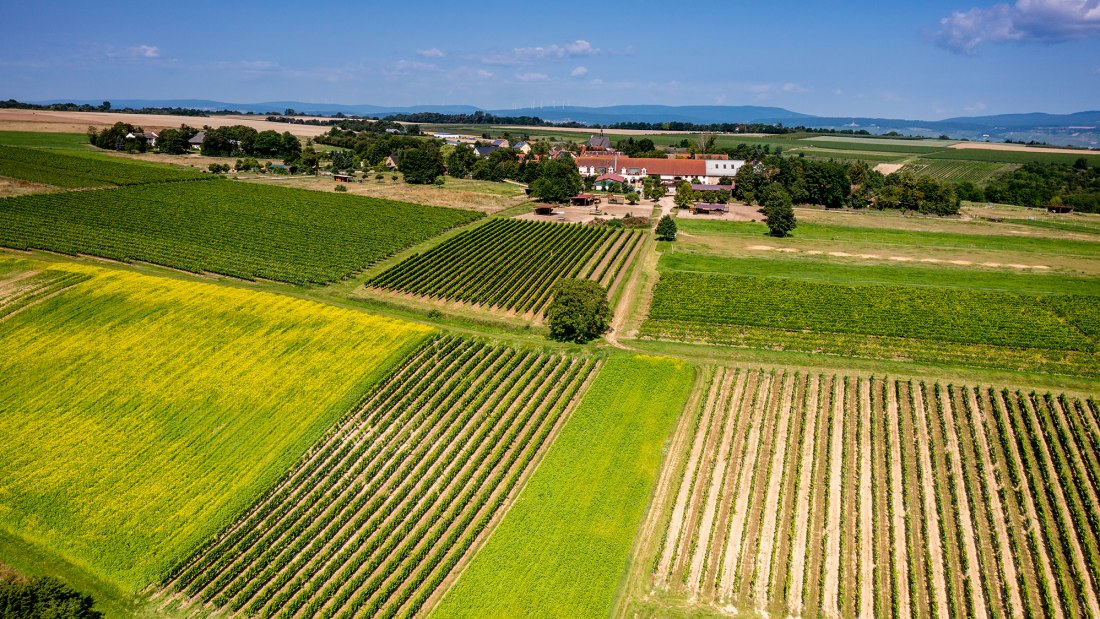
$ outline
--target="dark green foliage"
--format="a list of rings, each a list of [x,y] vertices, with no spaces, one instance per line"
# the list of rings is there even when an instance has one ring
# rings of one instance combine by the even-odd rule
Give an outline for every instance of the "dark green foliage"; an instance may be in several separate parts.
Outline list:
[[[601,336],[609,330],[612,315],[607,298],[607,290],[597,283],[589,280],[562,279],[554,287],[552,300],[546,312],[546,317],[551,339],[565,342],[586,343]]]
[[[197,132],[197,130],[186,125],[182,125],[177,129],[166,129],[160,132],[159,136],[156,141],[156,148],[161,152],[169,154],[181,154],[191,151],[189,141]]]
[[[999,175],[990,181],[985,189],[985,196],[989,201],[1032,207],[1047,206],[1056,196],[1060,196],[1064,204],[1086,212],[1100,212],[1100,166],[1090,166],[1086,159],[1083,166],[1058,163],[1030,163],[1019,169]]]
[[[960,200],[953,186],[949,183],[927,176],[916,176],[909,172],[902,172],[888,176],[884,185],[876,196],[875,207],[882,209],[896,209],[943,216],[958,214]]]
[[[658,239],[661,240],[673,241],[676,239],[677,231],[677,227],[675,222],[671,216],[665,214],[659,221],[656,228],[656,234]]]
[[[14,580],[0,580],[0,619],[101,619],[103,614],[93,609],[94,601],[92,597],[78,592],[56,578],[48,577],[40,577],[25,582]]]
[[[410,184],[432,184],[438,176],[442,176],[444,168],[438,152],[424,149],[410,149],[403,153],[399,162],[399,169],[404,175],[406,182]]]
[[[964,181],[957,184],[955,188],[957,197],[961,200],[976,202],[984,202],[986,197],[983,189],[971,181]]]
[[[548,202],[563,203],[581,191],[583,185],[577,166],[571,158],[558,158],[542,164],[540,177],[532,185],[532,198]]]
[[[218,182],[171,183],[121,189],[22,196],[0,200],[0,245],[22,249],[36,248],[70,254],[89,254],[124,261],[139,260],[195,272],[209,271],[246,279],[263,278],[298,284],[320,284],[339,280],[393,253],[451,228],[481,217],[480,213],[363,197],[257,185],[225,180]]]
[[[781,237],[787,236],[796,226],[796,222],[790,194],[778,183],[773,183],[767,187],[764,193],[761,210],[764,214],[766,223],[772,236]]]
[[[447,157],[446,161],[447,169],[447,173],[454,178],[464,178],[469,175],[473,167],[477,162],[478,158],[473,148],[467,144],[459,144]]]
[[[0,146],[0,176],[8,177],[66,188],[97,187],[194,180],[204,178],[199,173],[189,170],[181,170],[162,165],[130,161],[118,158],[95,155],[65,154],[45,150]]]

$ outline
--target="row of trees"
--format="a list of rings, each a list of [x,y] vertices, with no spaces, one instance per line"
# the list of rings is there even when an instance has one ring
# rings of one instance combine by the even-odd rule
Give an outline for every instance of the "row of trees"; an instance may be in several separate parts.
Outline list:
[[[759,161],[741,166],[735,177],[734,197],[749,204],[763,203],[764,193],[772,184],[777,184],[785,190],[794,204],[817,204],[832,208],[850,207],[859,208],[870,206],[882,209],[898,209],[938,215],[958,214],[960,199],[952,184],[927,176],[918,176],[905,172],[886,176],[874,170],[864,162],[843,163],[770,155]]]

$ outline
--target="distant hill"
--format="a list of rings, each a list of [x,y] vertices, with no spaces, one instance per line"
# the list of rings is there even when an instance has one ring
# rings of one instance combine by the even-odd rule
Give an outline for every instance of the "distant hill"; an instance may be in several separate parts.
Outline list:
[[[946,135],[954,139],[1033,141],[1055,144],[1100,148],[1100,111],[1088,111],[1066,114],[1026,113],[947,118],[942,120],[917,120],[865,117],[824,117],[796,112],[779,107],[698,105],[693,106],[639,105],[621,105],[598,107],[569,106],[487,110],[469,105],[380,106],[363,104],[310,103],[298,101],[278,101],[254,103],[235,103],[198,99],[147,100],[143,99],[111,99],[113,107],[180,107],[207,110],[229,110],[258,113],[282,112],[290,107],[301,114],[382,116],[420,112],[432,112],[448,114],[471,114],[479,110],[500,116],[535,116],[553,122],[575,122],[593,125],[608,125],[621,122],[685,122],[697,124],[738,123],[760,123],[838,129],[864,129],[876,135],[893,131],[906,135],[933,136]],[[72,103],[98,105],[102,100],[76,100]],[[71,102],[71,100],[36,101],[41,104]]]
[[[488,111],[493,114],[501,116],[537,116],[546,120],[561,122],[572,121],[589,124],[611,124],[619,122],[642,122],[655,123],[679,121],[699,124],[769,122],[779,121],[790,124],[813,116],[775,107],[745,106],[676,106],[654,105],[616,105],[618,106],[592,107],[562,106]]]

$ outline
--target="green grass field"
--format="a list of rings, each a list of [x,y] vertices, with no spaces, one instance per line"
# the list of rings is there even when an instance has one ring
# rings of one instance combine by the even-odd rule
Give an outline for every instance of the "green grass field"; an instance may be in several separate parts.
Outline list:
[[[436,617],[608,617],[625,573],[635,533],[649,499],[667,437],[685,405],[693,383],[694,370],[686,364],[662,358],[617,356],[609,359],[541,465],[497,530],[431,616]]]
[[[821,282],[842,282],[855,285],[881,284],[1038,294],[1068,294],[1100,296],[1100,279],[1056,273],[1037,272],[1021,273],[990,269],[977,269],[954,266],[927,266],[908,264],[877,264],[857,265],[814,259],[781,256],[755,257],[731,257],[679,252],[662,254],[659,264],[661,270],[791,279]]]
[[[431,331],[424,327],[283,296],[71,264],[55,264],[48,269],[82,274],[91,278],[0,322],[0,435],[13,442],[0,455],[0,530],[132,594],[155,581],[211,534],[225,526],[287,470],[335,420],[345,414],[386,370]]]
[[[138,260],[195,272],[208,271],[245,279],[262,278],[298,284],[325,283],[342,279],[391,254],[453,227],[481,217],[480,213],[384,200],[222,180],[215,182],[163,184],[120,189],[24,196],[0,200],[0,245],[21,249],[35,248],[70,254],[89,254],[123,261]]]
[[[796,244],[803,240],[834,241],[849,243],[862,243],[886,247],[929,248],[975,251],[986,250],[1069,255],[1100,259],[1100,243],[1091,241],[988,234],[972,234],[949,232],[929,232],[907,229],[905,222],[899,222],[897,228],[877,228],[800,222],[788,239],[777,239],[767,236],[767,227],[764,223],[685,219],[677,222],[680,229],[689,233],[738,236],[744,238],[759,238],[762,242],[784,245]],[[959,230],[966,229],[960,224]]]

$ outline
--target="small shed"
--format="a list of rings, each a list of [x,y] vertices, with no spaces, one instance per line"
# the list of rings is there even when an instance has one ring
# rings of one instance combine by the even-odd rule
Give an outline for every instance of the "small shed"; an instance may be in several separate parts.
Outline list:
[[[334,181],[340,182],[349,183],[353,182],[353,178],[351,175],[341,174],[333,174]]]
[[[723,214],[728,212],[727,205],[719,203],[695,203],[692,210],[697,214]]]
[[[1074,209],[1070,206],[1060,205],[1049,205],[1045,208],[1049,213],[1062,214],[1068,214],[1072,213]]]
[[[546,204],[536,204],[534,207],[535,214],[540,215],[553,215],[554,211],[554,205]]]
[[[587,194],[585,193],[574,196],[570,199],[571,204],[575,206],[590,206],[598,202],[598,197],[593,194]]]
[[[190,138],[188,142],[192,149],[200,149],[203,142],[204,142],[206,135],[205,131],[200,131],[191,138]]]

